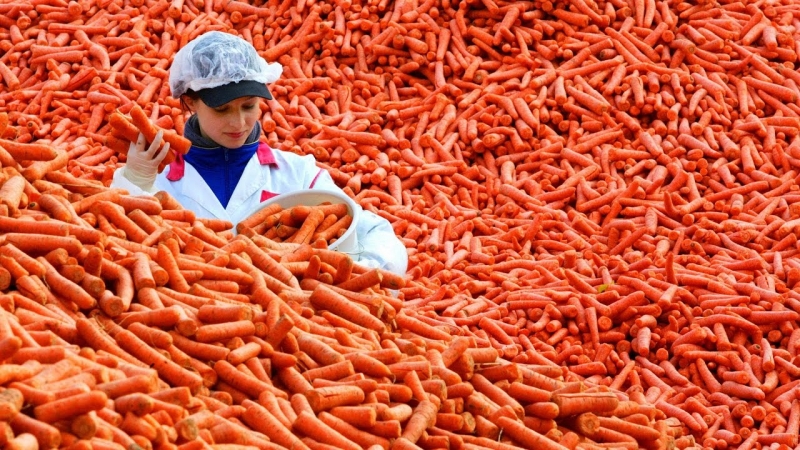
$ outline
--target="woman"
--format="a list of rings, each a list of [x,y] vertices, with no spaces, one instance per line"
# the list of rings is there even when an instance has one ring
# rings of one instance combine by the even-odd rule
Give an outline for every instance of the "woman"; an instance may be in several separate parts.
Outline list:
[[[236,224],[261,208],[264,201],[279,194],[309,189],[341,190],[333,181],[329,173],[319,168],[311,155],[304,156],[272,149],[260,140],[261,135],[259,98],[272,99],[266,84],[278,80],[283,69],[278,63],[268,64],[246,40],[227,33],[212,31],[193,40],[176,54],[171,67],[169,81],[172,95],[193,113],[186,123],[184,134],[192,143],[191,149],[159,174],[157,168],[168,152],[168,145],[161,146],[160,135],[146,150],[144,138],[140,135],[139,142],[131,144],[125,167],[115,173],[112,187],[125,188],[133,195],[166,191],[199,217],[224,219]],[[356,228],[356,235],[361,251],[352,257],[360,264],[369,267],[378,267],[403,275],[407,267],[407,253],[388,221],[371,212],[362,210]]]

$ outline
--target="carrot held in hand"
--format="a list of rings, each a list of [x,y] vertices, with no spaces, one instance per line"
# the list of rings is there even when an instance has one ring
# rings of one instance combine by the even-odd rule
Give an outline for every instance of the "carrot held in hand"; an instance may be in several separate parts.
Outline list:
[[[118,111],[114,111],[109,117],[109,123],[114,130],[119,134],[119,136],[124,138],[131,142],[136,142],[137,139],[140,132],[138,128],[124,115]]]
[[[130,111],[132,123],[139,131],[143,133],[148,142],[153,142],[159,129],[156,125],[152,123],[143,110],[140,105],[135,105]],[[173,130],[163,130],[163,139],[170,144],[170,148],[179,154],[186,154],[189,150],[191,143],[188,139],[178,134]]]

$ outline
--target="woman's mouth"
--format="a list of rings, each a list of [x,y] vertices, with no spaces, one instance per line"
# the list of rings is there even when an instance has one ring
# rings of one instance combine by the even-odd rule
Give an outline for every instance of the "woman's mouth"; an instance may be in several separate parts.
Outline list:
[[[244,136],[245,134],[245,132],[238,132],[234,133],[225,133],[227,136],[233,139],[238,139]]]

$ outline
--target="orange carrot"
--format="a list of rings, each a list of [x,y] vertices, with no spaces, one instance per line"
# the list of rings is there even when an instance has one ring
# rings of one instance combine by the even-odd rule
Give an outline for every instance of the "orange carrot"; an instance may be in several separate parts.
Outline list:
[[[197,341],[203,343],[225,341],[234,337],[241,337],[250,336],[255,333],[255,327],[252,321],[248,320],[239,320],[237,321],[203,325],[198,328],[194,336]]]
[[[325,217],[325,213],[319,208],[312,208],[310,213],[302,222],[302,224],[295,234],[288,240],[288,242],[304,244],[310,243],[312,236],[322,222]]]
[[[264,407],[252,401],[248,401],[242,405],[247,408],[243,416],[245,423],[255,430],[260,432],[269,437],[271,441],[288,448],[294,448],[298,450],[310,450],[308,446],[283,425]]]
[[[165,357],[128,330],[121,330],[115,337],[116,340],[123,349],[147,364],[153,366],[163,376],[173,384],[179,386],[187,386],[195,391],[201,387],[203,383],[202,378],[196,373],[187,370]]]
[[[153,124],[144,112],[140,105],[136,104],[130,109],[131,123],[143,133],[148,142],[153,142],[159,129]],[[186,138],[176,133],[172,130],[163,130],[163,137],[164,141],[170,144],[170,149],[181,154],[188,152],[191,142]]]
[[[57,236],[45,234],[37,234],[33,232],[19,233],[13,232],[4,233],[5,242],[12,244],[18,249],[29,255],[44,254],[59,248],[66,249],[70,255],[77,255],[82,247],[81,241],[73,237],[63,236]]]
[[[305,411],[298,414],[297,419],[291,427],[314,439],[323,443],[350,450],[356,450],[362,448],[360,446],[343,435],[338,431],[309,412]]]
[[[100,391],[94,391],[84,394],[80,394],[35,407],[33,412],[37,420],[47,423],[53,423],[57,421],[72,418],[78,415],[83,414],[100,409],[104,407],[108,398],[104,392]]]
[[[573,394],[563,393],[554,394],[552,399],[559,408],[559,417],[578,414],[581,412],[587,412],[612,411],[618,406],[619,402],[616,396],[611,393],[605,393],[600,392],[596,393],[577,393]]]
[[[319,308],[334,311],[344,318],[364,327],[380,332],[385,329],[385,326],[379,319],[365,311],[348,299],[342,295],[337,293],[324,285],[320,284],[314,290],[311,295],[310,300],[312,304]]]
[[[17,160],[42,161],[49,161],[55,159],[59,154],[57,150],[51,146],[45,144],[29,143],[24,143],[4,139],[0,139],[0,146]]]
[[[265,390],[271,390],[276,396],[286,397],[285,393],[260,380],[255,377],[242,372],[225,360],[219,360],[214,363],[213,368],[222,380],[244,393],[253,397],[257,398],[259,394]]]
[[[89,309],[94,308],[97,304],[97,300],[90,295],[79,285],[62,276],[44,257],[39,257],[38,260],[46,269],[45,280],[53,291],[61,295],[68,300],[74,302],[80,309]]]

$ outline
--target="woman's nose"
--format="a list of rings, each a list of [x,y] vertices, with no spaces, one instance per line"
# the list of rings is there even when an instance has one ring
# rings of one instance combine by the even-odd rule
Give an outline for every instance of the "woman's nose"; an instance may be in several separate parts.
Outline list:
[[[231,120],[231,124],[234,125],[239,126],[245,123],[245,116],[244,112],[240,111],[239,111],[232,113],[230,120]]]

